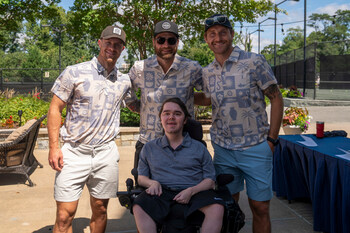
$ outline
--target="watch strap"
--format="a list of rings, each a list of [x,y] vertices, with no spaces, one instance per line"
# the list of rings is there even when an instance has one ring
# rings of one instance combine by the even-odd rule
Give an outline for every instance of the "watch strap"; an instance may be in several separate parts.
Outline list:
[[[279,139],[277,138],[278,139],[274,139],[268,136],[267,139],[269,141],[275,146],[279,143]]]

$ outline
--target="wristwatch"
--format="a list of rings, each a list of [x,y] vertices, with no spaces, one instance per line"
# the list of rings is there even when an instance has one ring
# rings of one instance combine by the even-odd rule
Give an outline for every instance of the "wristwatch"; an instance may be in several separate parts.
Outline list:
[[[269,141],[275,146],[279,143],[279,138],[275,139],[272,138],[268,136],[267,139]]]

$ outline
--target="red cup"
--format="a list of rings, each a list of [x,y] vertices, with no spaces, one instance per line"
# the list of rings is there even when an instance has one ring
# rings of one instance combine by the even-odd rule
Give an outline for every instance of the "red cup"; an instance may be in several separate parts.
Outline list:
[[[317,121],[316,124],[316,137],[319,138],[323,138],[324,136],[324,122],[320,121]]]

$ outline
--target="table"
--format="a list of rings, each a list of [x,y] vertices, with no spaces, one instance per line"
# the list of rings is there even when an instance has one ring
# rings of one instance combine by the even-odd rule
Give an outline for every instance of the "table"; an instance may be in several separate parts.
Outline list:
[[[300,198],[310,198],[312,204],[314,221],[313,226],[315,231],[320,231],[334,233],[350,233],[350,138],[340,137],[331,137],[319,139],[314,135],[308,134],[306,135],[284,135],[280,136],[280,143],[275,148],[274,154],[273,183],[273,189],[278,197],[285,197],[289,200]],[[312,146],[301,143],[305,139],[312,139],[318,146]]]

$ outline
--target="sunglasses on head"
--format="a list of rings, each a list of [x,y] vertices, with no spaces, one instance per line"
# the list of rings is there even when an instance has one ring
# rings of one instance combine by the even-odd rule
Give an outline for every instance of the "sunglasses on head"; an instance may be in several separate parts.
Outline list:
[[[206,26],[211,26],[216,22],[220,24],[226,24],[224,23],[228,20],[227,16],[222,15],[220,16],[215,16],[211,18],[206,19],[205,22]]]
[[[156,40],[158,44],[162,44],[161,45],[165,43],[166,40],[168,44],[171,45],[175,45],[177,42],[177,38],[175,37],[166,38],[162,37],[158,37]]]

